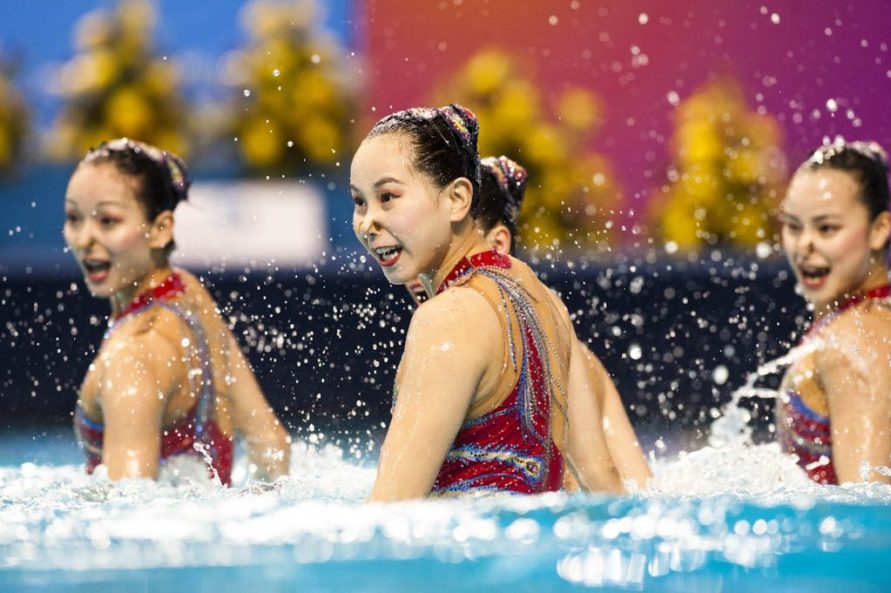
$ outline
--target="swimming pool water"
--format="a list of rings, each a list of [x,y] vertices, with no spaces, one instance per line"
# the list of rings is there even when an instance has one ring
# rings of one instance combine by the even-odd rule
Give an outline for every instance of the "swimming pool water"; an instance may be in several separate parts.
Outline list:
[[[240,487],[222,489],[194,483],[127,481],[116,483],[83,474],[76,447],[65,431],[35,442],[26,432],[0,436],[0,591],[381,591],[655,591],[659,592],[804,591],[878,592],[891,590],[891,487],[878,484],[823,488],[810,483],[771,446],[707,450],[659,463],[653,489],[627,497],[555,494],[542,496],[420,501],[393,505],[363,505],[374,470],[343,460],[340,450],[295,444],[291,477],[269,488],[244,483],[243,463],[235,468]]]

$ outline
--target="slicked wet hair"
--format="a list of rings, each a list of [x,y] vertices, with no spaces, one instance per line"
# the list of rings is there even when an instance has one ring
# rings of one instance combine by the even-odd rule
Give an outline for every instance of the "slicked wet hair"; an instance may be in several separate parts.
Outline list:
[[[405,134],[410,140],[414,155],[414,168],[428,176],[440,189],[458,178],[468,178],[474,191],[470,213],[475,216],[479,206],[480,184],[480,160],[477,146],[479,131],[478,118],[468,109],[455,103],[439,108],[414,108],[390,114],[379,121],[368,134],[368,138],[395,133]]]
[[[888,177],[889,167],[887,154],[878,143],[860,141],[848,142],[838,138],[831,143],[827,143],[813,151],[807,161],[802,164],[798,171],[839,170],[849,174],[857,181],[860,191],[858,197],[869,211],[870,220],[874,220],[881,213],[889,210],[889,188]]]
[[[99,147],[90,150],[80,164],[94,164],[108,163],[114,166],[120,173],[137,181],[136,199],[145,209],[147,220],[152,221],[163,211],[174,211],[179,202],[186,201],[191,183],[186,165],[182,159],[176,155],[145,143],[124,138],[103,142]],[[167,256],[176,248],[173,240],[163,249]]]

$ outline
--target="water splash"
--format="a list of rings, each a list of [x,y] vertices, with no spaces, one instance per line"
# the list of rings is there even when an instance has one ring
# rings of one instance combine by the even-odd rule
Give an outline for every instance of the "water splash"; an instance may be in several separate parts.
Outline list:
[[[751,428],[748,423],[752,419],[749,411],[739,405],[743,397],[756,397],[766,399],[775,399],[779,394],[778,390],[759,387],[755,384],[765,377],[777,374],[783,369],[795,363],[805,356],[824,346],[824,341],[819,338],[811,338],[804,343],[791,349],[785,355],[760,365],[757,370],[748,375],[745,384],[732,392],[730,401],[724,405],[717,419],[711,424],[708,442],[711,447],[720,448],[729,445],[743,446],[751,443]]]
[[[375,471],[345,460],[342,450],[299,442],[292,447],[291,475],[265,486],[250,483],[246,457],[236,457],[235,488],[211,488],[189,481],[109,480],[100,469],[88,477],[80,465],[42,466],[30,463],[0,468],[0,579],[10,587],[40,581],[53,590],[74,591],[84,583],[125,582],[139,588],[175,572],[178,580],[188,575],[218,591],[236,590],[252,579],[277,579],[274,590],[345,591],[425,590],[433,581],[443,590],[515,591],[531,581],[550,591],[569,591],[580,585],[604,585],[653,591],[680,590],[679,581],[742,583],[757,589],[755,582],[823,571],[837,585],[842,563],[861,562],[891,545],[891,485],[861,484],[838,487],[819,486],[793,472],[774,446],[708,448],[657,465],[653,488],[629,497],[559,493],[525,497],[501,496],[468,500],[427,500],[388,505],[364,505]],[[869,570],[847,570],[848,578],[869,578]],[[167,582],[173,590],[184,583]]]

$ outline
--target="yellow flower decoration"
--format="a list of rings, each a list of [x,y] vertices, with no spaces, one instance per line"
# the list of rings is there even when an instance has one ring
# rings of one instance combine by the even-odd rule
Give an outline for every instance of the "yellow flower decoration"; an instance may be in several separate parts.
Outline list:
[[[693,251],[715,246],[727,246],[750,251],[758,243],[771,240],[770,213],[776,206],[786,174],[786,161],[780,146],[781,138],[780,127],[772,118],[749,111],[739,84],[726,78],[704,85],[679,105],[675,115],[676,128],[672,140],[673,164],[669,167],[666,185],[650,199],[648,216],[649,224],[657,237],[676,246],[679,251]]]

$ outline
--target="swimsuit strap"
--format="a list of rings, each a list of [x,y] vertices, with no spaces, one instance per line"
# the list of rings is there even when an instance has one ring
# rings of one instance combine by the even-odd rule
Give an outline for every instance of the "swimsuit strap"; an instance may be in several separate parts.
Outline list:
[[[203,326],[195,314],[169,300],[185,292],[185,285],[179,273],[172,272],[167,278],[154,288],[139,295],[125,308],[111,320],[105,334],[106,339],[124,318],[137,314],[156,304],[172,313],[187,325],[192,336],[187,348],[198,358],[198,367],[188,369],[188,378],[193,393],[198,393],[194,425],[196,439],[203,442],[206,437],[208,424],[213,417],[215,398],[215,391],[209,344]]]
[[[159,284],[151,289],[137,295],[124,309],[114,316],[112,323],[116,322],[145,308],[153,302],[171,298],[185,292],[185,285],[180,275],[175,272],[173,272]]]
[[[213,417],[215,397],[214,379],[209,344],[204,328],[195,314],[173,303],[164,301],[158,301],[158,305],[174,314],[188,326],[194,339],[189,342],[189,347],[198,359],[198,367],[188,370],[188,377],[193,393],[197,392],[199,396],[196,406],[195,423],[195,433],[198,440],[203,441],[206,434],[206,427]]]
[[[489,279],[496,285],[506,318],[506,332],[511,365],[520,370],[516,389],[522,425],[528,434],[534,435],[547,449],[549,456],[552,441],[551,422],[547,422],[548,429],[546,434],[540,434],[535,428],[535,419],[542,414],[536,403],[536,386],[531,372],[533,351],[537,354],[541,369],[540,386],[547,390],[549,403],[556,404],[556,409],[566,418],[566,408],[561,402],[566,400],[562,385],[554,378],[549,353],[555,350],[544,329],[534,305],[536,300],[517,278],[504,272],[511,267],[511,258],[492,250],[465,257],[447,276],[437,291],[437,295],[462,279],[475,275]],[[514,341],[515,334],[520,336],[522,358],[518,356],[517,345]],[[555,388],[564,396],[562,400],[551,393]],[[520,323],[519,331],[515,331],[516,323]]]
[[[490,250],[463,258],[449,273],[437,289],[436,294],[439,294],[456,283],[461,278],[471,273],[475,270],[483,267],[507,269],[511,267],[510,257],[500,253],[495,250]]]

